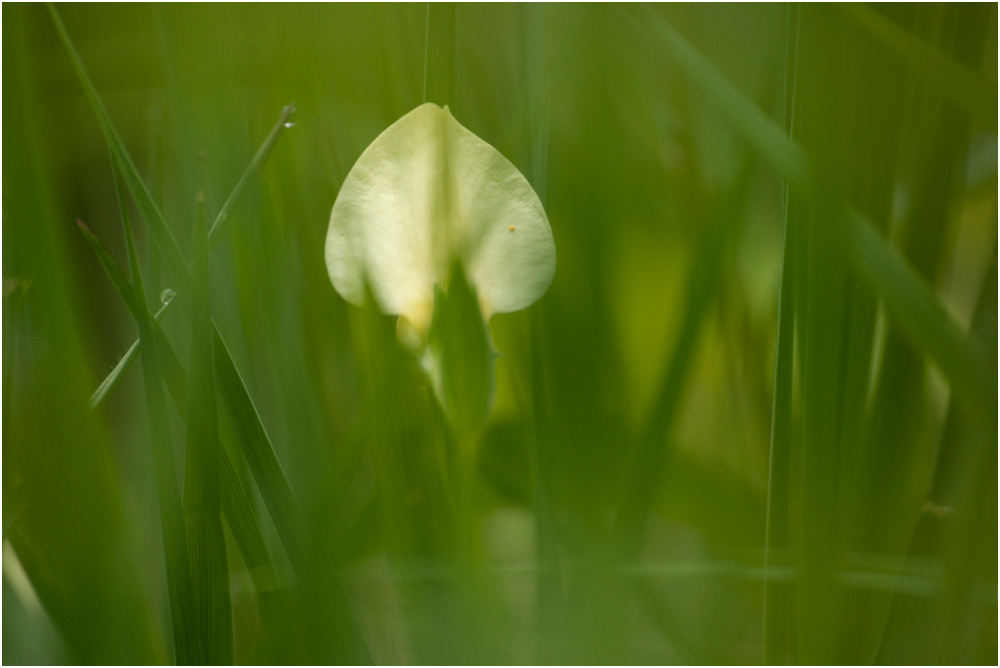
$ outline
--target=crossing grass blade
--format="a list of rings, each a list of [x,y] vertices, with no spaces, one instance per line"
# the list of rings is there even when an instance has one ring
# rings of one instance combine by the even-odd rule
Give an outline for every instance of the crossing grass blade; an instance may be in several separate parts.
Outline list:
[[[926,284],[886,241],[857,213],[845,207],[839,214],[838,228],[848,237],[846,246],[854,261],[855,269],[887,303],[892,315],[900,320],[900,324],[937,362],[958,391],[972,400],[976,390],[983,387],[980,345],[966,335]],[[651,8],[645,8],[644,17],[660,38],[657,43],[661,45],[672,62],[678,65],[689,82],[698,87],[751,145],[790,181],[805,187],[804,195],[811,200],[809,159],[799,146],[749,98],[730,83],[670,25]]]
[[[108,396],[117,386],[134,362],[140,351],[139,341],[136,339],[109,374],[105,378],[94,392],[88,401],[88,409],[94,410],[103,403]],[[171,290],[170,296],[164,300],[162,305],[153,316],[155,321],[160,321],[173,301],[173,295]],[[92,236],[88,229],[86,234]]]
[[[142,359],[154,462],[154,471],[158,492],[164,549],[166,554],[167,576],[176,662],[180,664],[205,663],[205,657],[202,651],[196,620],[196,611],[188,560],[188,549],[184,533],[184,522],[173,451],[170,435],[166,401],[163,392],[163,379],[153,321],[147,309],[138,260],[134,245],[127,207],[119,185],[118,191],[133,281],[132,298],[125,301],[134,309],[133,317],[137,320],[140,331],[140,346],[145,350]],[[116,185],[118,185],[118,173],[115,169]]]
[[[240,439],[242,449],[289,553],[296,554],[299,514],[296,501],[257,412],[219,331],[213,322],[213,353],[218,387],[228,414]],[[190,280],[188,265],[173,235],[139,175],[111,121],[56,10],[50,4],[49,9],[61,38],[71,57],[75,69],[101,125],[104,134],[130,192],[140,209],[179,293],[186,293]],[[262,162],[281,134],[275,126],[258,155]],[[294,108],[289,104],[278,123],[283,128]],[[224,228],[224,216],[219,223],[216,239]]]
[[[105,139],[129,191],[148,225],[173,282],[179,292],[186,293],[189,276],[182,252],[139,174],[90,78],[76,49],[72,42],[60,17],[53,5],[49,4],[48,8],[60,37],[71,58],[73,66],[95,113]]]
[[[915,346],[928,352],[935,360],[952,384],[953,390],[961,400],[977,410],[988,410],[982,402],[990,387],[989,370],[983,343],[974,333],[967,333],[935,296],[932,290],[913,270],[897,249],[887,244],[865,219],[855,212],[845,216],[848,233],[850,255],[860,276],[870,283],[882,296],[888,310],[903,332]]]
[[[976,119],[987,126],[997,126],[997,82],[992,82],[953,58],[915,36],[869,6],[858,3],[845,3],[838,8],[849,16],[910,67],[915,74],[927,80],[957,103]]]
[[[209,664],[233,664],[233,628],[228,566],[221,520],[220,481],[220,451],[212,354],[211,297],[207,221],[203,176],[203,157],[200,162],[193,247],[191,311],[191,361],[188,379],[188,400],[186,446],[186,470],[184,494],[184,514],[199,633],[203,655]]]
[[[213,322],[214,360],[217,387],[226,408],[229,418],[242,446],[242,451],[277,527],[286,550],[295,565],[300,557],[301,533],[299,508],[252,400],[234,364],[224,341]]]
[[[219,444],[220,467],[221,506],[258,592],[274,592],[280,586],[259,528],[259,521],[227,450]],[[159,359],[164,379],[180,417],[186,422],[189,403],[187,399],[188,376],[165,334],[155,322],[153,326],[158,345]],[[134,291],[126,276],[107,250],[86,226],[80,223],[80,229],[93,249],[106,273],[126,303],[135,303]]]

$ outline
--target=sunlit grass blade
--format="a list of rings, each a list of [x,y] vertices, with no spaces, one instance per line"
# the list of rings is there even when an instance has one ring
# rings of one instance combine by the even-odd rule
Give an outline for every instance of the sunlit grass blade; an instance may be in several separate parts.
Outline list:
[[[300,514],[297,502],[293,494],[251,398],[217,328],[213,324],[215,373],[218,390],[223,400],[227,413],[237,435],[247,462],[273,518],[286,549],[294,565],[300,556]]]
[[[117,187],[124,225],[134,292],[132,299],[125,298],[136,311],[134,315],[140,330],[140,344],[143,349],[142,361],[153,449],[154,473],[157,483],[164,549],[166,554],[167,574],[176,664],[204,663],[206,657],[202,653],[197,626],[196,610],[189,568],[188,551],[184,533],[184,523],[168,420],[166,400],[163,393],[162,374],[153,320],[147,309],[140,271],[127,210],[120,187]],[[116,168],[116,186],[119,175]]]
[[[972,71],[949,55],[933,47],[870,7],[859,3],[850,3],[839,6],[842,10],[907,64],[916,75],[929,81],[986,126],[997,126],[997,90],[996,81],[991,81]]]
[[[209,257],[206,208],[202,164],[200,164],[193,247],[191,310],[191,358],[187,397],[186,470],[184,494],[184,515],[202,652],[209,664],[231,664],[233,660],[233,629],[228,567],[221,518],[220,483],[220,447],[218,437],[213,363]]]
[[[291,103],[284,108],[277,121],[268,134],[222,207],[209,231],[208,244],[209,252],[213,251],[227,230],[230,210],[238,201],[246,186],[250,181],[263,166],[273,150],[284,129],[291,126],[296,112],[295,104]]]

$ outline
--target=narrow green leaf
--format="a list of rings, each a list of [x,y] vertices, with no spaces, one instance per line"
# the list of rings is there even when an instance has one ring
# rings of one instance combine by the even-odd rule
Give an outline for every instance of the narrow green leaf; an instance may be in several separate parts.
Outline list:
[[[115,388],[130,368],[141,350],[137,339],[130,347],[112,370],[94,392],[88,401],[88,409],[95,410]],[[162,304],[158,311],[154,314],[154,320],[159,322],[172,302],[176,293],[172,290],[165,290],[161,298]]]
[[[887,310],[903,332],[917,348],[929,352],[952,385],[953,391],[962,401],[979,410],[988,410],[982,403],[982,398],[988,395],[990,367],[981,341],[973,334],[967,333],[940,302],[932,290],[916,273],[897,249],[889,245],[861,215],[851,212],[844,219],[848,237],[848,250],[858,272],[884,299]]]
[[[219,444],[220,468],[221,506],[237,544],[259,592],[270,592],[279,588],[279,583],[260,531],[259,520],[227,449]],[[161,361],[166,382],[182,420],[187,421],[187,375],[162,330],[157,326],[156,331],[161,353]]]
[[[100,126],[117,165],[128,189],[148,225],[173,282],[181,292],[186,292],[189,276],[182,252],[137,170],[84,67],[83,62],[70,39],[63,23],[54,7],[49,3],[49,10],[59,35],[71,58],[74,68],[97,117]]]
[[[870,7],[860,4],[850,3],[839,6],[843,11],[908,65],[914,73],[938,88],[984,125],[996,127],[997,122],[997,86],[995,81],[988,80],[945,53],[920,39]]]
[[[981,346],[965,334],[928,287],[898,253],[855,212],[845,209],[843,227],[849,238],[847,246],[855,262],[855,269],[887,303],[890,311],[918,345],[935,359],[951,382],[958,384],[956,390],[971,400],[983,386]],[[727,117],[737,131],[791,182],[803,187],[806,198],[811,196],[809,177],[812,171],[806,153],[749,98],[730,83],[667,22],[650,7],[641,9],[645,23],[658,37],[655,43],[680,69],[690,83],[703,93],[716,108]],[[631,15],[626,16],[640,30],[647,29]]]
[[[145,297],[127,209],[119,186],[118,190],[134,286],[134,296],[130,299],[122,295],[137,311],[136,316],[140,331],[140,344],[144,350],[142,358],[154,461],[154,471],[157,483],[163,540],[166,556],[167,576],[176,662],[180,664],[204,663],[205,658],[200,647],[192,585],[188,564],[188,552],[184,534],[184,524],[165,398],[163,394],[162,375],[153,320],[145,306]],[[118,172],[116,168],[116,186],[118,182]]]
[[[808,184],[810,177],[809,157],[787,135],[782,127],[761,110],[755,102],[734,86],[671,25],[652,6],[644,5],[636,9],[641,19],[628,12],[624,12],[627,22],[641,34],[652,35],[651,43],[678,67],[689,83],[699,91],[735,128],[743,137],[775,167],[782,176],[800,185]]]
[[[231,422],[238,437],[251,471],[274,520],[280,535],[293,564],[297,563],[301,535],[299,526],[300,516],[299,508],[251,398],[218,330],[213,324],[216,382]]]
[[[184,514],[202,651],[209,664],[233,664],[233,634],[229,576],[221,517],[220,484],[220,451],[218,435],[213,365],[209,258],[206,209],[203,181],[203,163],[199,167],[199,181],[193,247],[191,311],[191,361],[188,385],[186,472],[184,495]]]
[[[238,201],[250,179],[261,169],[272,151],[285,128],[292,127],[296,110],[295,104],[291,103],[284,108],[278,120],[266,137],[219,212],[209,232],[208,245],[210,253],[215,248],[228,228],[230,210]]]
[[[221,504],[231,530],[258,591],[271,592],[280,587],[259,528],[259,521],[226,449],[220,447],[221,457],[220,470]],[[185,423],[188,409],[187,392],[187,375],[162,329],[154,322],[154,331],[158,345],[161,370],[178,412]],[[81,225],[81,229],[98,254],[107,264],[106,269],[116,287],[123,287],[127,290],[122,296],[126,302],[134,298],[126,296],[133,291],[124,274],[107,251],[85,226]],[[158,314],[162,314],[172,300],[172,295],[168,295]],[[135,346],[138,351],[138,342]]]
[[[786,201],[784,251],[778,307],[778,325],[776,346],[767,501],[767,520],[765,540],[764,643],[764,663],[770,666],[787,663],[786,650],[789,629],[790,591],[786,583],[774,579],[770,576],[783,567],[789,545],[791,450],[793,344],[795,320],[794,270],[796,241],[795,235],[796,213]]]

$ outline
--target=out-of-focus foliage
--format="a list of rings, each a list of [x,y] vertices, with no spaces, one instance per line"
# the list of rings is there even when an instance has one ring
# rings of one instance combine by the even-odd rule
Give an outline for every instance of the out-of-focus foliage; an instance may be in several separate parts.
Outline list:
[[[111,160],[99,120],[45,6],[3,4],[3,641],[5,663],[149,663],[175,660],[177,624],[171,622],[176,571],[168,573],[163,483],[177,476],[192,584],[193,647],[209,647],[239,663],[996,663],[996,474],[997,20],[996,5],[789,6],[371,5],[68,5],[55,8],[119,136],[149,194],[148,203],[126,188],[147,307],[168,287],[179,292],[158,326],[142,321],[158,364],[135,364],[94,411],[87,402],[140,332],[105,270],[130,263]],[[329,280],[323,251],[333,202],[353,163],[380,132],[426,100],[448,105],[456,120],[507,157],[529,180],[547,211],[559,259],[547,295],[525,311],[492,317],[497,398],[485,430],[458,439],[414,358],[396,340],[395,318],[343,302]],[[259,174],[251,175],[216,248],[178,284],[178,262],[203,255],[206,232],[287,104],[296,108]],[[148,217],[160,210],[181,254],[166,258]],[[226,589],[232,627],[213,618]],[[108,250],[103,266],[76,221]],[[160,374],[160,414],[144,373]],[[174,472],[165,466],[157,441],[173,447]]]

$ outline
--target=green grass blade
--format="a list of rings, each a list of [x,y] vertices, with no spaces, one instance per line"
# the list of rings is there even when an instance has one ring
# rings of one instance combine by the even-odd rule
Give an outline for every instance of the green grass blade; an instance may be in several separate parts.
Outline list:
[[[260,530],[259,520],[227,449],[220,444],[220,469],[221,505],[234,538],[259,592],[275,591],[280,586]],[[187,421],[187,390],[188,382],[186,373],[162,330],[156,327],[162,366],[167,385],[182,420]]]
[[[186,471],[184,495],[184,513],[202,652],[209,664],[233,664],[233,634],[229,576],[221,517],[220,484],[220,453],[213,366],[209,257],[205,195],[203,185],[203,165],[200,165],[193,249],[191,311],[191,361],[188,385]]]
[[[983,346],[976,336],[965,332],[961,326],[938,300],[932,290],[915,272],[898,250],[888,244],[862,216],[851,212],[844,220],[848,236],[848,250],[858,272],[883,297],[888,312],[904,334],[916,347],[929,353],[949,380],[956,395],[968,405],[986,411],[989,407],[982,405],[982,398],[987,396],[990,382],[988,375],[989,368]]]
[[[113,369],[96,389],[88,401],[88,408],[94,411],[117,386],[120,381],[131,367],[139,353],[140,349],[139,341],[136,339]],[[174,291],[165,291],[162,305],[154,315],[154,321],[160,321],[173,301]]]
[[[220,467],[221,507],[258,591],[271,592],[280,587],[259,528],[259,521],[226,449],[217,445],[221,454]],[[186,421],[189,404],[187,400],[187,375],[161,328],[154,322],[154,331],[158,345],[159,359],[162,373],[181,418]],[[81,230],[94,249],[115,286],[119,288],[124,301],[135,300],[131,296],[133,290],[123,272],[100,242],[84,224],[80,223]],[[170,296],[157,315],[161,315],[173,300]]]
[[[300,554],[300,510],[251,398],[218,330],[213,323],[216,382],[228,415],[237,435],[253,476],[270,511],[289,556],[295,564]]]
[[[184,523],[165,398],[163,394],[162,375],[153,321],[145,307],[145,297],[128,214],[119,188],[119,195],[134,286],[134,296],[130,301],[137,311],[137,320],[140,331],[140,344],[145,350],[142,359],[154,460],[154,470],[158,492],[164,548],[166,554],[167,576],[176,662],[180,664],[204,663],[198,638],[195,604],[188,563],[188,552],[184,534]]]
[[[908,65],[914,73],[930,82],[958,104],[977,120],[988,126],[997,126],[997,82],[988,80],[945,53],[928,44],[870,7],[860,4],[851,3],[839,6],[843,11]]]
[[[890,311],[919,346],[931,354],[951,381],[957,384],[957,391],[970,399],[983,385],[980,346],[962,332],[961,328],[947,312],[930,289],[906,263],[894,249],[854,212],[849,212],[844,226],[849,237],[847,247],[855,261],[856,270],[887,303]],[[811,170],[807,156],[793,140],[749,98],[732,85],[671,26],[651,8],[645,8],[643,17],[659,39],[655,42],[680,69],[690,83],[698,88],[744,137],[790,181],[808,187]],[[629,15],[629,19],[638,25],[638,21]]]
[[[49,10],[59,35],[71,58],[74,68],[95,113],[102,131],[122,176],[129,191],[150,228],[154,240],[166,265],[172,280],[179,290],[184,292],[189,278],[187,266],[180,248],[166,224],[162,214],[149,193],[109,116],[70,38],[62,21],[54,7],[50,3]]]
[[[648,512],[653,505],[669,454],[665,441],[669,436],[684,392],[688,375],[696,356],[703,319],[715,298],[721,272],[720,268],[727,239],[750,183],[752,161],[746,161],[726,198],[710,210],[704,222],[702,235],[689,279],[690,290],[679,333],[650,415],[637,441],[637,451],[631,467],[615,529],[622,554],[626,559],[635,558],[641,550]]]
[[[219,212],[209,232],[208,239],[209,252],[213,251],[228,228],[229,214],[233,206],[237,203],[245,188],[255,174],[261,169],[273,150],[284,129],[291,126],[296,110],[295,104],[291,103],[284,108],[278,120],[266,137]]]
[[[635,31],[653,36],[652,44],[680,69],[686,80],[702,94],[735,128],[742,136],[776,168],[781,175],[793,182],[801,185],[808,184],[810,171],[808,157],[787,135],[782,127],[763,112],[757,104],[734,86],[669,23],[650,6],[636,8],[639,17],[624,12],[625,19]]]

